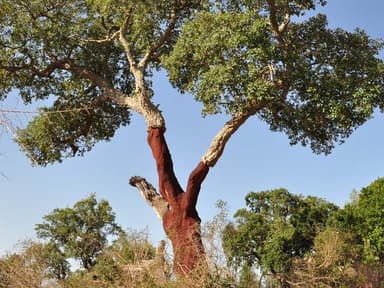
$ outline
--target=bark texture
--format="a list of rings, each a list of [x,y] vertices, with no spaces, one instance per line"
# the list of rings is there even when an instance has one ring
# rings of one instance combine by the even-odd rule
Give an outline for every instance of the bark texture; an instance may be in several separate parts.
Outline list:
[[[196,210],[196,204],[201,185],[209,170],[208,166],[201,161],[190,175],[188,181],[186,190],[184,191],[177,179],[174,172],[173,164],[164,135],[164,129],[160,128],[148,128],[148,143],[152,151],[156,164],[159,180],[158,186],[160,192],[156,192],[153,186],[140,177],[134,177],[130,179],[130,184],[138,188],[144,197],[162,219],[164,230],[171,241],[174,254],[174,269],[177,275],[182,275],[187,274],[205,261],[205,254],[202,242],[200,225],[201,221]]]

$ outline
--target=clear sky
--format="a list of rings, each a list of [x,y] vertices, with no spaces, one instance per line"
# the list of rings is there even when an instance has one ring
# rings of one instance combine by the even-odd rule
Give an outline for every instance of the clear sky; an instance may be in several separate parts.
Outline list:
[[[111,142],[98,144],[94,149],[83,157],[65,160],[62,164],[56,164],[44,168],[31,166],[29,161],[4,130],[0,135],[0,170],[7,178],[0,176],[0,255],[13,248],[17,241],[34,237],[34,225],[41,222],[43,217],[55,208],[70,206],[95,191],[97,197],[107,199],[115,212],[119,224],[126,228],[139,230],[146,229],[155,244],[164,237],[160,221],[134,188],[128,186],[128,180],[131,176],[138,175],[145,177],[155,185],[157,181],[153,160],[146,142],[146,130],[143,120],[135,114],[129,127],[119,130]],[[198,206],[202,220],[208,220],[216,213],[215,202],[220,199],[228,202],[230,214],[244,206],[244,196],[251,191],[258,191],[283,187],[294,193],[321,197],[341,206],[349,200],[350,191],[366,186],[379,177],[384,177],[384,132],[384,114],[376,113],[375,117],[357,130],[343,145],[336,147],[331,155],[321,156],[313,154],[310,149],[299,146],[290,146],[285,134],[270,132],[267,126],[255,118],[248,121],[229,142],[223,156],[203,184]],[[173,157],[175,169],[181,183],[185,185],[189,172],[194,168],[208,147],[211,140],[227,119],[223,116],[216,116],[203,119],[200,114],[200,105],[194,102],[189,95],[180,95],[170,87],[165,75],[157,75],[154,80],[155,100],[159,103],[167,122],[167,140]],[[362,28],[375,38],[384,38],[384,0],[330,0],[326,8],[318,9],[328,15],[330,26],[351,30],[357,27]],[[0,109],[24,109],[14,95],[8,101],[0,104]],[[14,115],[12,119],[18,124],[26,121],[26,116]]]

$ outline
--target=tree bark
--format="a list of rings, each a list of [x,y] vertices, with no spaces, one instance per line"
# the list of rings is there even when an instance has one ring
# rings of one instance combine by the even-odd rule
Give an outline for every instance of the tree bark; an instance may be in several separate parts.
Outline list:
[[[190,175],[185,192],[180,185],[174,173],[173,164],[164,136],[164,128],[150,128],[148,130],[148,143],[152,151],[156,164],[159,180],[159,194],[154,190],[153,186],[146,182],[145,179],[138,177],[131,178],[130,184],[138,188],[144,197],[155,210],[162,219],[164,230],[171,241],[174,255],[174,270],[177,275],[184,275],[188,274],[200,265],[205,265],[205,252],[202,242],[200,225],[201,221],[196,210],[196,204],[201,185],[209,170],[208,166],[201,161]],[[164,200],[168,205],[165,209]],[[151,200],[156,198],[156,202]]]

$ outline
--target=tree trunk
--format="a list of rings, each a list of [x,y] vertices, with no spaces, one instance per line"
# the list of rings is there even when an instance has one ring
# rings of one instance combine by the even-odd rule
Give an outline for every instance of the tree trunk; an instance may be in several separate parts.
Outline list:
[[[184,275],[189,273],[200,265],[205,265],[205,255],[204,248],[202,243],[200,225],[201,221],[196,210],[196,204],[201,185],[209,170],[208,166],[201,161],[190,175],[185,192],[180,185],[174,173],[172,160],[164,137],[164,128],[148,128],[148,143],[152,151],[156,164],[159,180],[159,194],[154,190],[153,186],[146,182],[146,180],[140,177],[132,177],[130,183],[141,191],[143,196],[147,201],[155,210],[162,220],[164,230],[171,241],[174,255],[174,270],[177,275]]]
[[[200,219],[195,209],[189,209],[185,207],[184,208],[182,202],[178,206],[170,209],[163,219],[163,227],[172,244],[174,256],[174,270],[177,275],[184,275],[189,273],[200,265],[205,265],[205,254],[200,231]]]

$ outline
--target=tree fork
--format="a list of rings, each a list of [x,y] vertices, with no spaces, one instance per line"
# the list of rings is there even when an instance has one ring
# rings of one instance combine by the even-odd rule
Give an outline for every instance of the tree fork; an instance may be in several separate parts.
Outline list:
[[[205,265],[205,252],[202,242],[200,225],[201,221],[196,210],[197,199],[201,188],[201,184],[204,180],[210,168],[201,161],[191,173],[188,180],[186,191],[183,191],[174,173],[172,160],[164,135],[164,129],[160,128],[148,128],[148,143],[152,151],[156,164],[159,180],[159,194],[151,184],[147,182],[144,178],[136,176],[130,179],[130,184],[138,189],[144,198],[155,211],[162,220],[164,230],[171,241],[174,254],[174,270],[177,275],[185,275],[201,265]]]

